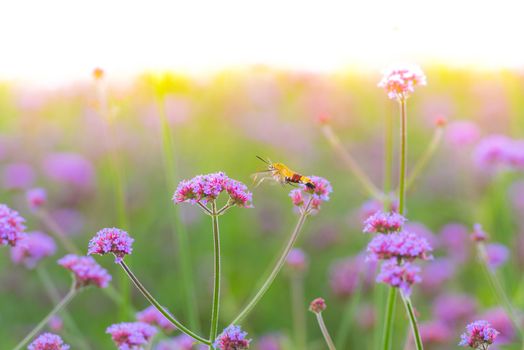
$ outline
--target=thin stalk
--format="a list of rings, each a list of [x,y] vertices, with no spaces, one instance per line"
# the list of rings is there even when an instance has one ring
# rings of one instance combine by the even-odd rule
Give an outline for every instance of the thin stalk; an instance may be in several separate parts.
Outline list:
[[[361,298],[363,286],[362,287],[363,282],[361,276],[359,276],[356,289],[352,296],[346,301],[346,305],[343,312],[343,316],[336,334],[336,347],[340,349],[346,348],[347,340],[352,326],[352,322],[355,318],[355,314]]]
[[[481,242],[477,242],[477,250],[482,267],[493,293],[505,310],[523,342],[523,348],[524,346],[524,337],[522,332],[521,323],[508,296],[507,296],[501,283],[496,274],[489,266],[487,261],[487,255],[484,244]]]
[[[410,296],[406,296],[401,292],[401,296],[407,312],[415,342],[416,348],[418,350],[423,350],[423,345],[420,334],[416,317],[413,308],[411,301],[409,297]]]
[[[42,267],[38,267],[36,270],[37,274],[45,288],[48,295],[51,300],[54,304],[58,304],[60,301],[60,296],[58,291],[54,285],[46,269]],[[64,320],[66,325],[74,332],[76,337],[75,341],[77,341],[81,348],[89,350],[90,348],[89,344],[85,338],[74,320],[66,309],[64,309],[59,312]]]
[[[400,99],[401,117],[401,136],[400,134],[401,142],[400,166],[399,185],[399,213],[403,216],[405,209],[406,180],[407,164],[407,121],[406,100],[403,98]]]
[[[207,345],[211,345],[210,341],[196,334],[189,329],[176,319],[167,311],[158,302],[141,283],[126,264],[124,261],[120,261],[120,265],[137,288],[150,303],[165,317],[182,332],[186,334],[196,340]]]
[[[80,251],[73,242],[70,238],[64,231],[48,213],[45,209],[39,209],[35,211],[35,215],[48,227],[49,231],[64,247],[68,252],[79,255]]]
[[[384,170],[383,187],[383,191],[385,196],[384,203],[384,211],[390,211],[390,194],[392,187],[392,179],[393,145],[393,119],[390,115],[386,115],[385,128],[384,151]]]
[[[320,328],[326,342],[328,346],[329,350],[336,350],[335,346],[327,328],[324,322],[321,311],[315,314]]]
[[[307,340],[306,331],[306,317],[305,315],[306,305],[304,293],[304,279],[301,273],[290,275],[292,307],[293,323],[295,343],[299,349],[306,349]]]
[[[346,165],[350,171],[357,179],[368,193],[373,197],[379,200],[382,200],[384,196],[376,186],[372,182],[366,174],[358,164],[351,154],[345,149],[340,140],[329,125],[323,125],[322,130],[325,136],[332,147],[338,155],[343,161]]]
[[[57,238],[57,239],[63,246],[67,252],[73,254],[82,255],[82,254],[75,244],[71,241],[67,235],[54,219],[44,209],[40,209],[36,214],[48,228],[50,234]],[[119,294],[111,284],[107,287],[101,290],[114,302],[119,306],[122,306],[126,302],[120,293]],[[127,316],[134,317],[135,311],[132,307],[128,307],[127,312]],[[63,239],[59,238],[63,236]]]
[[[304,224],[306,218],[309,214],[310,207],[313,198],[311,197],[306,206],[305,210],[301,213],[298,221],[285,247],[271,272],[256,294],[254,296],[231,323],[232,324],[236,324],[238,323],[247,316],[261,299],[270,287],[278,274],[284,265],[288,255],[295,243]]]
[[[194,284],[193,275],[191,268],[191,261],[188,234],[180,219],[179,209],[176,205],[171,216],[172,233],[177,243],[178,257],[178,263],[180,270],[181,284],[184,288],[185,306],[185,311],[188,318],[190,327],[199,331],[200,327],[198,316],[198,307]],[[173,190],[176,188],[175,157],[175,147],[172,132],[166,117],[164,99],[161,95],[157,95],[157,107],[161,121],[161,130],[162,146],[163,162],[166,178],[166,182],[168,189]]]
[[[215,201],[212,201],[212,219],[213,229],[214,251],[214,281],[213,300],[211,318],[210,336],[209,338],[212,342],[216,339],[218,331],[219,310],[220,298],[221,265],[220,242],[219,227],[217,210]],[[209,349],[211,350],[214,348],[210,344]]]
[[[384,320],[384,329],[382,345],[382,350],[391,350],[392,340],[393,318],[395,311],[397,293],[397,289],[393,287],[389,287],[387,302],[386,307],[386,314]]]
[[[418,160],[412,170],[406,182],[406,186],[405,190],[408,191],[413,185],[421,173],[426,167],[430,159],[432,158],[441,142],[444,133],[443,127],[437,125],[437,127],[429,144],[422,156]]]
[[[20,350],[26,346],[35,336],[39,332],[41,331],[43,327],[47,324],[50,318],[58,312],[70,302],[75,295],[78,289],[77,290],[75,286],[75,282],[73,282],[72,286],[68,293],[64,297],[51,311],[47,316],[45,316],[29,334],[12,350]]]

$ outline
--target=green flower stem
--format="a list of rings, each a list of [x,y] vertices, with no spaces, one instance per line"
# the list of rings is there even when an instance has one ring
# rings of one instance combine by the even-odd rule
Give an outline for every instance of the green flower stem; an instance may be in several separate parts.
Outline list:
[[[50,313],[45,316],[29,334],[12,350],[20,350],[24,348],[42,329],[48,322],[51,317],[57,313],[69,303],[73,298],[78,290],[74,281],[70,290],[58,304],[52,309]]]
[[[384,329],[382,345],[382,350],[391,350],[392,340],[393,318],[395,312],[396,301],[397,293],[397,289],[393,287],[389,287],[388,298],[387,296],[386,312],[384,320]]]
[[[210,336],[209,338],[212,343],[217,338],[218,329],[220,294],[221,266],[220,241],[218,218],[218,214],[215,200],[211,202],[212,208],[213,239],[214,241],[214,281],[213,300],[211,318]],[[213,349],[213,345],[209,345],[209,350]]]
[[[177,243],[178,256],[178,263],[180,270],[180,274],[181,284],[184,289],[185,305],[185,312],[188,318],[190,327],[199,331],[200,325],[198,317],[198,310],[197,297],[195,291],[193,276],[191,269],[191,261],[189,240],[187,231],[181,221],[178,207],[176,205],[171,216],[172,233]],[[167,188],[173,190],[176,188],[175,155],[175,147],[172,130],[167,119],[165,109],[165,101],[162,92],[157,92],[157,106],[161,121],[161,133],[162,145],[163,163],[165,171]]]
[[[399,214],[403,215],[405,210],[406,181],[407,161],[407,120],[406,101],[403,97],[400,101],[401,115],[401,132],[400,136],[401,142],[400,166],[399,185]]]
[[[383,189],[385,197],[384,204],[384,211],[389,211],[390,209],[391,199],[389,195],[391,191],[392,187],[391,183],[392,183],[393,142],[393,119],[390,115],[386,115],[385,126],[384,153],[384,168]]]
[[[429,161],[432,158],[441,142],[444,132],[444,128],[438,125],[429,144],[422,156],[418,160],[412,170],[406,182],[406,186],[405,190],[408,191],[414,184],[414,183],[418,178],[421,173],[426,167]]]
[[[326,342],[328,346],[329,350],[336,350],[335,346],[327,328],[324,322],[321,311],[315,314],[320,328]]]
[[[523,349],[524,347],[524,337],[522,331],[522,324],[518,317],[512,304],[495,272],[489,267],[487,254],[485,246],[482,242],[477,242],[477,251],[480,262],[489,284],[494,294],[498,301],[503,307],[518,333],[520,337],[523,342]]]
[[[278,274],[284,265],[288,255],[297,239],[306,219],[310,212],[311,203],[313,198],[311,197],[306,206],[305,210],[301,212],[299,219],[285,247],[270,274],[254,296],[247,304],[234,320],[230,324],[237,324],[247,316],[261,299],[270,287]]]
[[[372,182],[353,157],[343,146],[340,140],[329,125],[323,125],[322,130],[324,135],[332,147],[338,155],[361,184],[368,193],[370,195],[376,199],[382,200],[384,196],[381,192]]]
[[[411,301],[409,297],[410,296],[406,296],[401,292],[401,296],[407,312],[415,342],[416,348],[417,350],[421,350],[423,349],[423,345],[420,334],[417,321]]]
[[[78,255],[82,255],[82,254],[75,244],[69,238],[58,224],[44,209],[41,209],[36,212],[36,214],[40,219],[45,224],[49,231],[63,246],[65,250],[69,253]],[[119,294],[111,284],[107,287],[101,290],[117,305],[121,307],[127,302],[120,293]],[[127,316],[134,317],[136,311],[131,305],[127,309]]]
[[[346,302],[346,305],[344,309],[342,319],[339,326],[338,330],[336,334],[336,347],[340,349],[345,349],[347,341],[350,331],[352,327],[352,323],[355,318],[355,314],[360,303],[362,293],[363,285],[362,287],[363,281],[359,274],[359,278],[357,282],[357,287],[354,293],[350,296]]]
[[[207,345],[211,345],[210,341],[198,335],[193,332],[170,314],[169,312],[164,309],[141,283],[138,279],[123,260],[118,264],[123,268],[127,275],[132,281],[137,288],[150,303],[165,317],[182,332],[186,334],[196,340],[202,343]]]
[[[295,344],[299,349],[306,349],[307,344],[306,323],[306,318],[305,313],[306,309],[306,305],[304,293],[304,276],[299,272],[290,276],[291,288],[292,309],[293,321]]]
[[[44,286],[49,297],[55,305],[60,302],[60,296],[58,291],[54,285],[47,271],[44,267],[41,266],[36,268],[36,271],[39,278]],[[83,335],[78,326],[67,310],[64,309],[59,312],[63,319],[65,323],[75,334],[76,339],[75,340],[81,349],[89,350],[90,348],[89,344]]]

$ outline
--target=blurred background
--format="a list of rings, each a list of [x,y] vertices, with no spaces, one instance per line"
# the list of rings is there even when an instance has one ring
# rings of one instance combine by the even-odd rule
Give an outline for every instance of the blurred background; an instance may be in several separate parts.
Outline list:
[[[253,192],[254,209],[234,208],[221,218],[224,275],[221,320],[222,327],[234,318],[278,255],[297,219],[288,196],[289,188],[267,184],[254,188],[250,175],[265,168],[256,155],[283,162],[301,173],[326,177],[335,188],[330,201],[307,222],[297,246],[305,251],[310,262],[304,276],[306,302],[323,295],[329,305],[323,316],[336,339],[344,313],[352,312],[347,343],[342,349],[374,349],[381,336],[381,301],[385,288],[372,284],[372,274],[357,283],[359,273],[367,269],[358,258],[371,237],[362,234],[362,220],[375,205],[330,147],[321,130],[327,122],[379,188],[383,181],[385,120],[393,118],[398,129],[398,107],[377,85],[383,68],[397,62],[419,63],[427,75],[428,86],[419,88],[409,102],[409,164],[411,169],[427,148],[440,117],[449,121],[437,151],[409,194],[406,207],[411,228],[429,238],[435,248],[435,260],[424,265],[424,283],[413,290],[428,349],[454,349],[465,324],[482,315],[505,335],[500,349],[518,349],[516,333],[488,287],[467,237],[474,223],[481,223],[493,241],[502,245],[497,272],[514,304],[521,310],[524,306],[524,228],[522,219],[524,186],[521,166],[498,168],[479,166],[476,156],[484,138],[497,133],[519,140],[524,136],[524,49],[510,38],[524,29],[517,19],[517,2],[506,2],[497,7],[440,2],[424,8],[416,2],[351,4],[330,1],[320,4],[292,2],[162,2],[134,3],[93,1],[88,4],[60,1],[42,2],[18,1],[1,10],[0,30],[4,54],[0,63],[0,201],[19,211],[27,220],[28,232],[50,230],[26,205],[26,189],[43,186],[48,192],[47,212],[83,252],[94,233],[104,227],[125,227],[136,240],[129,264],[153,294],[181,320],[195,322],[206,335],[212,294],[212,244],[210,219],[190,204],[176,205],[170,200],[179,180],[219,170],[248,185]],[[69,285],[69,275],[55,261],[68,252],[58,244],[57,252],[31,269],[12,263],[9,249],[3,248],[0,255],[0,348],[11,349],[54,305],[45,280],[64,295]],[[120,306],[95,287],[84,291],[67,308],[78,329],[64,328],[64,339],[74,345],[80,330],[92,349],[110,349],[113,345],[104,330],[113,323],[133,320],[133,312],[148,305],[109,257],[97,257],[97,261],[111,272],[115,289],[129,300]],[[290,287],[293,272],[287,267],[255,310],[242,324],[253,339],[254,349],[267,349],[259,342],[275,340],[284,349],[294,349]],[[323,349],[324,345],[313,315],[307,315],[309,349]],[[394,342],[402,349],[409,329],[399,303]],[[189,289],[180,263],[181,244],[195,284]]]

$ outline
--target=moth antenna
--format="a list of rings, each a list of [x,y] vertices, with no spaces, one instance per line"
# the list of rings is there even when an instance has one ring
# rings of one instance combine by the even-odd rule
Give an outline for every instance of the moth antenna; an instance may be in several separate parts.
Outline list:
[[[268,165],[272,164],[271,163],[261,157],[257,155],[256,157],[263,162]]]

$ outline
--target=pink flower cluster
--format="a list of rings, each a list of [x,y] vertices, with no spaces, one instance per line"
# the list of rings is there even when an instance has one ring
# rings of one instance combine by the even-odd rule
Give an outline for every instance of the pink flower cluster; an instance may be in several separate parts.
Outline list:
[[[118,348],[120,350],[143,350],[145,345],[147,345],[150,340],[157,332],[155,328],[145,323],[139,322],[135,322],[133,323],[121,323],[112,325],[107,328],[106,333],[111,335],[112,339]]]
[[[251,339],[246,339],[247,333],[241,330],[240,326],[230,325],[218,336],[213,345],[216,349],[221,350],[241,350],[248,349],[251,341]]]
[[[409,295],[411,292],[411,286],[416,283],[420,283],[421,279],[419,275],[420,268],[408,262],[405,262],[399,265],[396,259],[391,259],[383,262],[380,273],[377,276],[377,282],[389,284],[390,286],[399,288],[403,291],[405,295]]]
[[[84,287],[91,285],[94,285],[100,288],[104,288],[107,287],[111,279],[111,275],[109,275],[107,271],[98,264],[96,262],[93,258],[84,256],[78,256],[73,254],[69,254],[58,260],[58,264],[70,271],[74,274],[77,288]]]
[[[460,346],[473,348],[474,349],[485,349],[487,350],[489,345],[493,344],[495,340],[499,334],[499,332],[493,328],[491,326],[487,321],[479,320],[472,323],[468,324],[466,328],[466,332],[461,335],[461,340],[459,344]]]
[[[373,260],[385,260],[393,258],[409,261],[412,261],[418,258],[420,259],[427,260],[432,258],[431,253],[432,249],[426,239],[421,237],[414,233],[403,231],[395,234],[381,234],[374,237],[367,247],[368,257]]]
[[[33,232],[27,234],[21,239],[17,245],[11,248],[11,260],[17,264],[22,264],[31,269],[35,267],[41,259],[53,255],[56,250],[56,245],[52,237],[40,232]]]
[[[24,234],[23,233],[25,229],[25,224],[24,226],[25,219],[21,217],[17,211],[10,209],[6,204],[0,204],[0,246],[4,245],[8,245],[15,246],[19,240],[21,240]]]
[[[69,350],[70,346],[64,343],[62,339],[57,335],[50,333],[44,333],[37,338],[28,346],[27,350]]]
[[[290,191],[289,195],[295,208],[302,212],[306,209],[307,204],[311,201],[310,206],[308,209],[311,213],[315,213],[319,211],[323,202],[329,201],[329,197],[333,190],[329,181],[321,177],[314,176],[310,176],[310,178],[315,187],[311,188],[305,185],[301,184],[299,189],[294,189]]]
[[[501,168],[505,168],[519,170],[524,170],[524,139],[513,139],[504,135],[491,135],[481,140],[476,147],[474,154],[474,160],[479,168],[489,171],[495,170]]]
[[[137,313],[136,316],[137,321],[160,327],[162,329],[167,332],[174,330],[176,327],[159,311],[153,306],[150,306],[143,310]]]
[[[252,207],[252,193],[247,190],[247,186],[240,182],[229,178],[226,174],[221,172],[204,175],[199,175],[191,179],[180,182],[173,196],[173,201],[176,203],[188,202],[192,204],[199,202],[204,204],[216,200],[222,192],[226,191],[230,197],[229,203],[241,207]]]
[[[378,211],[365,220],[363,232],[368,233],[386,233],[397,232],[401,230],[403,226],[406,221],[405,217],[397,213],[393,212],[389,213],[385,213],[381,211]]]
[[[115,263],[120,263],[125,255],[131,254],[132,250],[132,244],[134,239],[129,236],[127,232],[116,228],[105,228],[101,230],[90,240],[88,248],[88,255],[96,254],[103,255],[109,253],[115,254]]]
[[[47,194],[44,188],[34,188],[29,190],[26,193],[26,199],[30,208],[30,209],[34,210],[39,208],[46,204],[47,198]]]
[[[310,311],[317,314],[323,312],[326,308],[327,306],[324,299],[319,297],[311,301],[309,308]]]
[[[415,86],[422,85],[426,85],[426,77],[420,67],[412,65],[414,66],[401,66],[392,68],[386,71],[382,79],[377,86],[385,89],[390,99],[399,99],[399,100],[407,98],[414,90]]]
[[[298,272],[302,272],[306,269],[308,264],[308,260],[306,255],[303,250],[302,250],[298,248],[293,248],[289,253],[287,257],[286,262],[287,266],[294,271]]]

